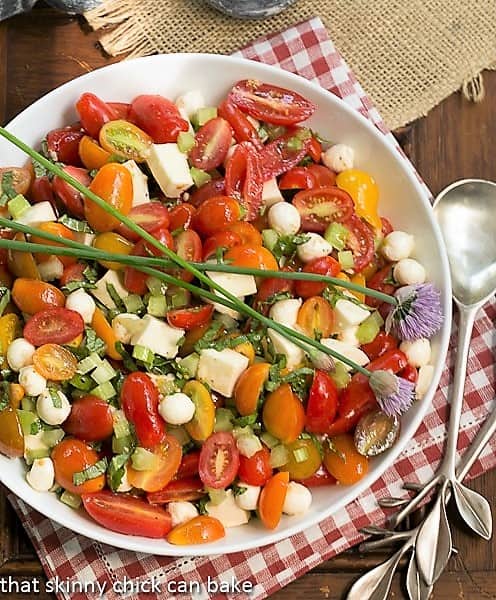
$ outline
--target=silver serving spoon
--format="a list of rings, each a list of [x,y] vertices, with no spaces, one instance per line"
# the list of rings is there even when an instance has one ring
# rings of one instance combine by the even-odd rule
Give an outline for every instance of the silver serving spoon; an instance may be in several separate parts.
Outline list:
[[[296,0],[205,0],[208,4],[231,17],[240,18],[267,18],[279,13]]]

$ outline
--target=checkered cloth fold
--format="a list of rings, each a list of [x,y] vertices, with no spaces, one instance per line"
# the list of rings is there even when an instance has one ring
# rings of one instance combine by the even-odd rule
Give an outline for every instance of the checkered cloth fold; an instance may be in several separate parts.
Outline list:
[[[177,559],[139,554],[113,548],[78,535],[39,514],[11,494],[9,498],[21,519],[34,545],[48,577],[106,584],[105,600],[116,600],[123,597],[138,600],[139,594],[122,595],[112,591],[112,585],[125,577],[140,581],[156,577],[163,591],[160,597],[174,597],[174,593],[167,592],[167,582],[206,582],[208,577],[217,581],[230,581],[233,576],[240,582],[249,580],[256,584],[251,597],[255,599],[265,598],[324,561],[354,545],[362,539],[358,529],[372,523],[385,523],[385,513],[378,507],[377,500],[381,497],[401,494],[401,481],[426,481],[432,474],[441,457],[447,416],[446,394],[455,356],[452,344],[438,390],[431,407],[415,436],[395,463],[372,487],[338,514],[303,532],[270,546],[257,550],[222,556]],[[350,106],[359,111],[376,125],[394,147],[401,151],[394,137],[388,132],[377,111],[330,40],[320,19],[314,18],[271,37],[259,40],[241,51],[237,55],[278,66],[314,81],[339,96]],[[496,342],[493,325],[496,314],[496,305],[494,301],[486,304],[476,321],[469,359],[464,412],[461,420],[459,450],[465,449],[494,405],[494,383],[493,355]],[[471,471],[471,477],[496,466],[496,440],[492,441]],[[191,595],[196,600],[221,597],[203,590]],[[59,593],[60,598],[83,599],[94,595]]]

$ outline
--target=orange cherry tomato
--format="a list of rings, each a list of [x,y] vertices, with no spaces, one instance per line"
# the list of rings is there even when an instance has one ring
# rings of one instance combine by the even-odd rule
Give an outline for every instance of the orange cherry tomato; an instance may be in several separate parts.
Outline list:
[[[108,163],[101,168],[89,186],[90,190],[102,198],[105,202],[125,215],[129,213],[132,207],[133,191],[132,177],[129,171],[123,166],[117,163]],[[85,216],[90,226],[96,231],[101,232],[110,231],[118,227],[120,223],[119,219],[109,214],[102,208],[85,196],[84,201],[84,208]]]
[[[225,530],[221,522],[212,516],[202,515],[175,527],[167,536],[167,541],[172,544],[177,545],[194,545],[212,542],[216,541],[225,537]]]
[[[101,474],[78,485],[74,484],[73,477],[76,473],[81,472],[97,463],[99,459],[98,454],[89,446],[84,442],[80,440],[71,438],[65,438],[52,451],[51,458],[54,464],[55,476],[55,481],[62,487],[72,493],[79,494],[97,492],[103,489],[105,485],[105,475]]]
[[[260,496],[258,507],[258,512],[259,516],[266,528],[271,529],[275,529],[278,525],[281,518],[289,482],[289,472],[281,471],[272,476],[262,489]]]
[[[355,483],[362,479],[368,472],[368,458],[358,453],[354,443],[353,436],[349,434],[342,434],[330,438],[330,448],[326,449],[324,456],[324,463],[329,473],[335,477],[339,483],[346,485],[350,485]]]
[[[41,278],[35,261],[32,253],[13,250],[7,250],[7,265],[10,272],[17,277],[24,277],[33,280],[40,280]],[[18,241],[27,242],[26,238],[23,233],[19,232],[14,235],[13,240]]]
[[[226,230],[237,234],[241,239],[241,244],[245,245],[262,246],[262,237],[260,233],[252,224],[245,221],[237,221],[227,226]]]
[[[147,492],[157,492],[166,486],[173,478],[176,474],[181,463],[182,455],[182,450],[181,446],[175,437],[166,435],[163,443],[151,449],[157,460],[156,468],[152,470],[136,470],[129,464],[127,468],[127,477],[129,482],[132,486]]]
[[[85,167],[90,170],[99,169],[111,159],[111,154],[105,150],[92,138],[85,135],[80,140],[78,149],[80,158]]]
[[[219,231],[206,239],[202,247],[203,255],[203,259],[206,260],[211,257],[216,255],[218,249],[228,249],[243,243],[241,238],[238,234],[228,230],[223,231]]]
[[[40,223],[37,228],[42,231],[59,237],[68,240],[75,241],[76,237],[73,231],[61,223],[53,222],[46,222],[44,223]],[[59,247],[64,247],[63,243],[47,240],[41,237],[33,235],[31,238],[32,243],[44,244]],[[58,258],[65,267],[77,262],[77,258],[69,256],[58,256]],[[45,262],[51,258],[51,254],[39,253],[35,253],[35,256],[38,262]]]
[[[283,384],[268,395],[265,401],[263,409],[263,422],[268,432],[275,437],[279,439],[284,443],[290,443],[296,440],[302,432],[305,424],[305,412],[302,403],[292,390],[289,384]]]
[[[241,215],[241,208],[239,203],[234,199],[228,196],[215,196],[204,201],[198,208],[196,213],[194,214],[192,224],[194,229],[204,237],[211,236],[218,231],[223,230],[230,224],[240,219]]]
[[[48,380],[57,381],[65,381],[72,378],[76,372],[77,368],[77,359],[71,352],[58,344],[49,343],[41,346],[36,350],[33,356],[33,364],[36,371]]]
[[[62,291],[51,284],[34,279],[22,278],[15,279],[12,291],[12,298],[14,302],[21,311],[30,315],[49,308],[62,307],[65,305],[65,297]]]
[[[33,176],[32,170],[25,167],[2,167],[0,170],[0,183],[3,183],[8,178],[12,177],[12,187],[17,194],[25,195],[30,188]]]
[[[297,323],[302,327],[306,334],[315,338],[317,333],[322,337],[329,337],[333,331],[334,321],[334,314],[333,310],[327,301],[323,298],[319,296],[315,296],[307,299],[303,304],[299,310],[297,318]]]
[[[122,356],[116,351],[115,346],[116,342],[118,341],[112,328],[106,319],[104,313],[97,307],[94,313],[91,325],[95,331],[96,335],[104,341],[106,345],[106,355],[115,360],[122,360]]]
[[[170,231],[174,231],[182,228],[185,230],[190,228],[192,221],[193,217],[196,212],[196,208],[191,204],[187,203],[183,203],[176,206],[170,210],[169,215],[169,226]]]
[[[260,396],[263,390],[264,383],[267,381],[269,375],[270,363],[255,363],[243,372],[236,384],[234,392],[234,397],[236,408],[242,416],[247,416],[256,412]]]
[[[231,248],[224,256],[225,261],[235,266],[252,268],[264,270],[271,270],[275,271],[279,270],[277,261],[270,251],[262,246],[242,245]]]
[[[111,232],[105,232],[97,235],[93,241],[93,247],[110,253],[129,255],[134,247],[133,243],[117,233]],[[113,261],[99,260],[99,264],[108,269],[115,270],[119,270],[123,269],[125,264]]]

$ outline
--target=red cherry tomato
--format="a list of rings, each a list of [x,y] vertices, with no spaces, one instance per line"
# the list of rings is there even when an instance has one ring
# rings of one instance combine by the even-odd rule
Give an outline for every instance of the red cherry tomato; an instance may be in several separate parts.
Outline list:
[[[56,176],[53,180],[52,185],[53,191],[58,199],[62,202],[66,210],[75,217],[81,219],[85,219],[83,199],[82,194],[64,180]],[[84,185],[89,187],[91,179],[86,169],[72,166],[64,166],[63,170]]]
[[[323,463],[319,468],[315,474],[308,478],[298,481],[307,487],[319,487],[329,485],[333,485],[336,483],[336,479],[327,471]]]
[[[296,189],[312,189],[317,187],[317,180],[316,178],[307,167],[294,167],[285,173],[281,178],[279,182],[279,187],[281,190]]]
[[[193,230],[189,229],[178,234],[175,239],[175,250],[177,255],[181,258],[191,263],[194,262],[199,262],[202,258],[202,244],[201,239],[197,233]],[[172,274],[184,281],[189,282],[194,279],[194,275],[184,269],[177,270],[173,270]]]
[[[225,432],[215,432],[204,443],[201,450],[199,464],[199,474],[201,479],[205,486],[217,489],[221,489],[225,488],[233,482],[239,469],[240,459],[236,443],[232,434]]]
[[[321,160],[322,149],[322,145],[316,137],[312,136],[309,144],[307,150],[308,154],[313,161],[317,163]]]
[[[254,80],[241,80],[234,86],[229,94],[228,99],[245,112],[256,118],[272,124],[287,125],[298,123],[310,117],[316,109],[315,105],[298,94],[296,92]]]
[[[166,433],[165,428],[165,424],[158,412],[159,396],[158,390],[148,375],[140,372],[135,372],[126,376],[123,383],[121,391],[121,404],[127,419],[133,423],[136,431],[136,435],[141,446],[151,448],[161,443],[165,438]]]
[[[152,232],[160,228],[168,228],[169,224],[169,213],[167,208],[160,202],[151,202],[132,207],[127,217],[148,232]],[[121,222],[115,231],[130,240],[135,242],[141,240],[140,235],[130,229]]]
[[[191,194],[189,200],[191,204],[195,207],[199,206],[206,200],[212,197],[217,196],[221,196],[226,195],[225,190],[225,183],[223,178],[219,178],[217,179],[213,179],[195,190]]]
[[[309,173],[311,173],[316,180],[316,187],[326,187],[335,186],[336,178],[336,173],[325,166],[320,164],[313,164],[306,167]]]
[[[322,434],[327,433],[329,427],[334,420],[337,412],[338,402],[338,392],[334,382],[324,371],[316,370],[308,398],[306,413],[306,430],[310,432]]]
[[[82,127],[93,138],[98,139],[98,135],[102,126],[109,121],[115,120],[118,118],[110,106],[95,95],[91,93],[83,93],[76,104],[76,109],[79,115]]]
[[[397,340],[392,336],[388,334],[384,331],[380,331],[374,339],[370,342],[361,346],[361,349],[366,353],[370,360],[378,358],[390,350],[397,348]]]
[[[416,382],[418,378],[418,372],[416,368],[409,364],[398,373],[398,376],[403,378],[412,383],[416,383]]]
[[[261,150],[263,147],[263,143],[257,131],[253,125],[242,112],[229,100],[225,100],[218,108],[218,115],[228,121],[234,132],[235,142],[240,143],[246,141],[251,142],[257,150]]]
[[[110,404],[106,401],[96,396],[91,395],[87,395],[73,401],[70,415],[63,425],[64,430],[67,434],[72,435],[79,439],[90,442],[98,441],[102,441],[110,437],[113,432],[113,425],[112,410]]]
[[[406,355],[402,351],[397,348],[389,350],[377,358],[370,362],[367,366],[368,369],[372,371],[379,370],[388,370],[396,374],[403,370],[408,365],[408,361]],[[362,377],[366,377],[363,374]]]
[[[328,225],[335,221],[345,221],[349,219],[353,213],[354,207],[353,201],[350,195],[345,191],[337,187],[310,189],[297,193],[292,202],[300,214],[302,223],[302,229],[305,231],[324,232]]]
[[[64,344],[69,342],[84,332],[84,322],[80,314],[72,310],[61,307],[51,308],[38,312],[31,317],[25,326],[23,334],[26,339],[35,346],[39,346],[50,343],[57,344]]]
[[[355,214],[342,223],[349,231],[346,246],[353,254],[355,274],[359,272],[369,265],[374,255],[374,233],[370,226],[363,220]]]
[[[164,143],[176,142],[179,133],[188,131],[189,127],[189,123],[183,119],[174,103],[162,96],[158,95],[139,95],[133,101],[129,113],[129,119],[144,131],[152,137],[154,142],[159,144]]]
[[[147,494],[147,499],[150,504],[163,504],[171,502],[184,501],[189,501],[189,502],[200,499],[201,497],[205,495],[204,486],[200,478],[198,477],[189,477],[171,481],[165,488],[157,492],[152,492]]]
[[[240,481],[255,486],[263,486],[271,477],[273,473],[273,470],[270,464],[270,452],[265,446],[250,458],[244,456],[240,456],[240,462],[238,476]]]
[[[239,199],[241,203],[247,211],[247,220],[252,221],[258,217],[262,201],[263,184],[262,173],[262,166],[260,162],[258,151],[252,143],[248,142],[242,142],[236,146],[233,153],[227,162],[226,167],[225,184],[226,194],[234,198]]]
[[[294,128],[278,138],[264,146],[259,156],[262,167],[263,182],[280,175],[292,168],[297,166],[306,155],[309,142],[309,137],[305,135],[306,131],[296,128]]]
[[[243,242],[242,238],[237,233],[230,231],[219,231],[205,240],[203,247],[203,259],[206,260],[210,257],[215,256],[217,249],[228,249],[237,245],[241,245]]]
[[[340,265],[336,260],[329,256],[314,259],[308,262],[303,269],[303,272],[317,274],[334,277],[337,276],[340,271]],[[299,280],[295,282],[295,293],[303,298],[308,298],[314,296],[319,296],[323,291],[327,285],[326,283]]]
[[[75,263],[66,267],[65,267],[62,275],[59,281],[60,286],[62,287],[66,285],[72,281],[84,281],[84,274],[83,274],[87,267],[87,265],[83,263]]]
[[[127,535],[133,535],[151,538],[164,538],[172,528],[172,522],[170,514],[160,507],[151,505],[145,501],[134,497],[121,494],[115,494],[107,490],[82,495],[83,505],[90,516],[98,523],[106,529]]]
[[[382,226],[382,236],[386,236],[393,231],[393,227],[389,220],[385,217],[380,217]]]
[[[366,284],[370,288],[390,295],[393,294],[396,288],[392,282],[392,265],[387,265],[374,274]],[[383,303],[379,299],[367,296],[365,300],[367,305],[377,308]]]
[[[192,224],[194,229],[204,237],[210,236],[223,229],[231,223],[239,220],[241,215],[241,211],[239,203],[233,198],[228,196],[218,196],[209,199],[202,203],[194,215]]]
[[[231,127],[227,121],[219,116],[210,120],[200,128],[195,137],[195,145],[191,150],[189,154],[190,163],[196,168],[208,171],[217,167],[222,164],[226,156],[232,141],[232,132]]]
[[[131,108],[131,104],[127,103],[119,102],[108,102],[107,104],[112,110],[115,115],[115,120],[129,120],[129,113]]]
[[[175,231],[181,229],[189,229],[191,225],[194,216],[196,212],[196,208],[192,205],[188,203],[183,203],[178,205],[169,211],[169,221],[170,219],[169,227],[171,231]]]
[[[271,304],[271,300],[276,294],[285,293],[292,294],[295,286],[295,280],[272,278],[264,278],[259,286],[257,294],[255,298],[254,307],[259,311],[266,315],[269,312]]]
[[[189,330],[195,327],[203,324],[209,321],[213,312],[213,305],[206,305],[182,309],[175,309],[168,312],[166,316],[168,322],[171,326],[187,330]]]
[[[32,183],[29,192],[29,198],[32,203],[36,203],[46,201],[50,202],[55,209],[56,205],[54,193],[50,179],[46,175],[41,177],[35,178]]]
[[[189,478],[198,475],[200,451],[195,450],[185,455],[183,455],[180,466],[176,475],[176,479]]]
[[[79,155],[79,143],[84,134],[79,127],[74,127],[71,126],[63,128],[55,129],[49,132],[46,137],[47,143],[47,148],[51,156],[55,156],[57,161],[70,165],[77,166],[81,166],[81,161]]]

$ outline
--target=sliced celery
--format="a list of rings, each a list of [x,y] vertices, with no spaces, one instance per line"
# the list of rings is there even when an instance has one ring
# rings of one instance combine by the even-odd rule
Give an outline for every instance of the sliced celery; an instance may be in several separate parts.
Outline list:
[[[338,389],[344,389],[348,384],[351,378],[350,374],[346,370],[344,364],[338,361],[335,364],[334,371],[330,373],[330,375],[336,385]]]
[[[191,167],[190,170],[191,176],[195,185],[199,187],[211,181],[211,175],[207,172],[203,170],[199,169],[195,167]]]
[[[90,377],[92,376],[76,373],[69,381],[70,384],[77,389],[83,391],[89,391],[94,385],[94,380]]]
[[[186,153],[194,147],[195,143],[195,138],[191,132],[180,132],[177,138],[177,144],[179,149],[181,153]]]
[[[18,194],[13,198],[9,201],[7,205],[8,211],[14,220],[16,220],[31,207],[30,203],[27,200],[22,194]]]
[[[227,494],[226,490],[222,489],[207,488],[207,491],[210,498],[210,502],[215,506],[219,505],[226,499],[227,495]]]
[[[267,229],[262,231],[262,236],[263,244],[267,249],[272,250],[276,245],[278,241],[279,237],[276,231],[272,229]]]
[[[130,431],[129,422],[125,416],[123,410],[116,410],[113,414],[113,426],[114,434],[117,439],[121,439],[130,436]]]
[[[30,411],[22,409],[18,409],[17,414],[20,425],[24,435],[31,435],[31,426],[38,418],[35,412]]]
[[[336,222],[332,222],[327,228],[324,234],[324,237],[328,243],[332,245],[336,250],[342,250],[345,248],[347,240],[349,236],[349,231],[343,224]]]
[[[217,117],[217,107],[202,107],[195,112],[192,116],[191,120],[194,126],[197,128],[202,126],[210,120]]]
[[[193,353],[179,360],[179,364],[181,368],[186,370],[190,376],[190,378],[194,378],[197,372],[199,361],[199,356],[197,353]]]
[[[133,468],[139,471],[152,471],[157,469],[159,464],[159,458],[152,452],[146,449],[141,447],[137,447],[131,456],[131,459]]]
[[[215,415],[215,421],[214,432],[227,432],[233,430],[233,422],[234,416],[233,412],[229,409],[225,408],[217,408]]]
[[[144,306],[143,302],[140,296],[136,294],[131,294],[126,297],[122,299],[127,312],[130,313],[137,314],[143,310]]]
[[[30,396],[24,396],[21,401],[21,404],[22,410],[32,412],[36,412],[36,399]]]
[[[378,334],[383,323],[384,322],[380,314],[376,311],[369,315],[359,326],[357,332],[357,338],[360,344],[366,344],[372,342]]]
[[[112,450],[114,454],[122,454],[129,453],[133,446],[133,437],[130,435],[120,438],[116,438],[114,434],[112,441]]]
[[[346,271],[347,270],[352,270],[354,267],[354,261],[353,252],[347,250],[343,250],[338,252],[338,260],[340,264],[342,270]]]
[[[105,358],[100,364],[91,374],[91,378],[98,384],[103,384],[111,380],[116,374],[116,372],[108,361]]]
[[[156,296],[165,294],[167,290],[167,285],[163,282],[156,278],[152,276],[147,278],[146,285],[152,295],[156,295]]]
[[[43,431],[41,437],[42,441],[49,447],[52,448],[56,446],[63,438],[65,434],[64,430],[58,427],[53,429]]]
[[[60,496],[60,501],[72,508],[76,509],[80,507],[82,503],[81,497],[78,495],[65,490]]]
[[[77,373],[83,374],[83,375],[88,373],[97,367],[101,364],[102,360],[96,353],[93,353],[79,362],[77,368]]]
[[[308,458],[309,457],[307,449],[303,447],[299,448],[298,448],[293,451],[293,455],[296,462],[299,463],[305,462]]]
[[[280,441],[276,438],[267,432],[263,432],[260,437],[263,443],[270,449],[271,449],[280,444]]]
[[[140,345],[136,345],[133,349],[132,357],[138,360],[147,364],[152,364],[154,359],[154,353],[148,348],[144,346]]]
[[[91,394],[96,396],[104,400],[109,400],[116,396],[116,391],[110,381],[101,384],[96,387],[92,390],[91,389]]]
[[[167,304],[166,297],[162,295],[158,296],[150,295],[147,306],[147,313],[153,316],[158,317],[164,317],[167,313],[168,309]]]

